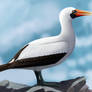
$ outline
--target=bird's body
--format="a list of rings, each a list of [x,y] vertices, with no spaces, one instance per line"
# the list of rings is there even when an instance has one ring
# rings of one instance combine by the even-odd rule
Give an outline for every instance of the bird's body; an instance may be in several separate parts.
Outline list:
[[[40,70],[45,68],[50,67],[54,65],[56,65],[60,63],[72,52],[74,45],[74,43],[72,40],[71,42],[67,41],[67,40],[65,41],[58,36],[54,36],[56,37],[50,37],[41,39],[34,41],[33,42],[28,44],[28,45],[21,53],[15,61],[19,60],[18,61],[25,59],[25,60],[28,59],[29,59],[30,64],[31,63],[34,63],[34,66],[33,67],[31,66],[27,68],[35,70]],[[42,61],[36,60],[40,62],[41,63],[37,64],[36,61],[35,62],[33,61],[32,60],[33,57],[34,59],[37,58],[41,60],[42,57]],[[53,59],[56,54],[56,58],[57,56],[58,58],[57,57],[58,61],[54,61],[52,62]],[[62,56],[65,52],[66,53],[64,57],[62,57]],[[60,55],[61,53],[61,57],[63,58],[58,57],[58,55]],[[44,58],[47,57],[46,59],[47,59],[45,62]],[[70,47],[71,43],[72,42],[73,43],[72,47],[71,45]],[[47,60],[48,61],[47,64],[43,64],[46,63]],[[48,57],[51,56],[52,56],[52,58]]]
[[[60,21],[62,28],[62,30],[60,34],[56,36],[49,37],[43,38],[30,42],[26,47],[26,48],[23,49],[16,59],[17,60],[14,60],[15,62],[18,61],[18,62],[22,60],[23,61],[25,60],[26,62],[26,60],[30,62],[30,67],[28,66],[29,67],[25,67],[25,69],[40,70],[41,70],[45,68],[53,66],[59,64],[70,55],[73,50],[73,49],[75,45],[75,36],[74,31],[72,27],[72,19],[64,17],[62,19],[61,18],[60,16]],[[36,61],[32,59],[36,59],[38,61]],[[33,62],[34,64],[34,65],[32,64]],[[54,59],[55,61],[52,60]],[[61,20],[63,19],[65,20]],[[66,26],[67,24],[67,28]],[[46,60],[45,58],[46,56]],[[39,59],[40,57],[40,61]]]
[[[40,71],[45,68],[53,66],[59,64],[63,61],[70,55],[73,50],[75,46],[75,35],[74,31],[72,27],[72,19],[76,17],[83,16],[84,12],[85,11],[80,11],[77,9],[70,7],[68,8],[66,8],[61,11],[59,16],[60,22],[62,29],[61,33],[59,35],[51,37],[43,38],[33,41],[29,43],[20,50],[13,58],[8,64],[2,65],[1,64],[0,70],[2,71],[8,69],[19,68],[30,69],[36,71]],[[40,76],[38,72],[35,72],[37,79],[37,80],[41,80],[42,77]],[[89,14],[90,16],[92,13],[85,12],[85,15]],[[76,13],[77,12],[79,13]]]

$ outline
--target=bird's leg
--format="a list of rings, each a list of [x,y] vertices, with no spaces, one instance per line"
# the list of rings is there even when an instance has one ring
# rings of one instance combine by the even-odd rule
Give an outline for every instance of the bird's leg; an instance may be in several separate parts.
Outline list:
[[[45,82],[42,77],[41,71],[34,71],[35,74],[37,79],[37,85],[47,86],[54,87],[59,87],[58,83],[56,82]]]
[[[37,79],[37,85],[39,85],[43,84],[43,80],[42,76],[41,71],[34,71]]]

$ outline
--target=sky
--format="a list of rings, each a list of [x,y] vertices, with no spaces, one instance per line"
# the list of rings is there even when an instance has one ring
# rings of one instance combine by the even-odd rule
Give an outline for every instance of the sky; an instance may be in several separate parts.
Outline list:
[[[59,13],[63,8],[70,7],[76,7],[74,8],[85,10],[92,11],[92,0],[86,0],[84,3],[84,0],[68,0],[70,1],[62,0],[38,0],[40,1],[34,0],[0,0],[0,64],[4,64],[8,62],[16,53],[20,49],[26,44],[33,40],[45,37],[57,35],[60,33],[61,29],[60,30],[59,17]],[[76,45],[74,50],[71,56],[61,64],[57,66],[46,69],[42,71],[42,73],[44,80],[49,81],[58,81],[66,80],[74,78],[81,76],[85,76],[87,80],[87,84],[91,90],[92,88],[92,41],[92,16],[88,16],[84,17],[81,17],[74,20],[73,21],[73,26],[76,36]],[[3,72],[0,72],[0,81],[5,80],[9,80],[15,82],[29,85],[33,85],[36,83],[36,79],[34,74],[32,70],[26,70],[22,69],[18,70],[19,69],[15,70],[7,70]],[[58,75],[58,79],[57,77]]]

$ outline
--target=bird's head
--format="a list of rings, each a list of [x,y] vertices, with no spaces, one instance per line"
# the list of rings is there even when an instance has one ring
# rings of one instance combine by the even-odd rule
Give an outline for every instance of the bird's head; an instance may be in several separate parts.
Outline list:
[[[88,16],[92,15],[92,12],[90,12],[82,10],[76,9],[72,7],[67,7],[69,8],[65,8],[60,12],[60,16],[59,16],[61,20],[64,16],[64,18],[72,19],[82,16]]]

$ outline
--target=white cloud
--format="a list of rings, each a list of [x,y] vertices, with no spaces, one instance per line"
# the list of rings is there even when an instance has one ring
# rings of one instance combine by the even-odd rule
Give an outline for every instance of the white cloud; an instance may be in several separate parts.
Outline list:
[[[77,65],[75,60],[71,59],[70,59],[68,60],[67,60],[66,64],[70,67],[76,67],[76,65]]]
[[[84,26],[86,26],[88,24],[92,26],[92,16],[87,16],[89,17],[84,17],[83,22]],[[92,11],[92,1],[90,1],[88,5],[88,11]]]
[[[80,63],[78,64],[85,64],[91,62],[92,64],[92,53],[87,53],[87,54],[80,58],[79,58],[78,62]]]
[[[87,84],[91,90],[92,88],[92,70],[88,70],[85,74],[85,75],[87,78]]]
[[[65,62],[66,65],[67,63],[67,66],[73,68],[77,67],[77,64],[82,65],[86,66],[85,65],[85,64],[92,63],[92,53],[85,53],[87,54],[82,57],[78,58],[77,57],[77,61],[74,59],[70,59]]]
[[[84,17],[83,20],[83,22],[82,22],[85,28],[86,26],[87,29],[90,28],[90,35],[89,36],[77,38],[76,45],[77,47],[81,47],[81,48],[85,47],[92,46],[92,31],[91,33],[92,29],[92,16],[87,16],[89,17]],[[92,62],[92,53],[87,53],[86,55],[78,59],[78,63],[82,65],[86,65],[87,63]],[[90,89],[92,89],[92,70],[90,69],[89,71],[88,69],[85,73],[86,78],[87,80],[87,84]],[[90,1],[88,5],[88,11],[92,11],[92,1]]]
[[[66,69],[68,68],[62,65],[57,65],[59,66],[56,66],[43,70],[43,74],[44,80],[48,81],[52,81],[56,82],[54,81],[59,82],[63,80],[67,79],[67,72],[68,70]],[[62,66],[62,67],[61,68],[61,66]]]
[[[28,11],[32,13],[35,12],[35,16],[34,14],[32,20],[27,21],[22,23],[21,24],[16,26],[17,27],[14,27],[7,32],[7,31],[3,34],[1,35],[0,40],[0,50],[3,54],[4,53],[8,51],[13,47],[20,45],[22,43],[23,43],[30,38],[32,38],[32,34],[35,33],[40,34],[38,33],[42,33],[52,28],[58,20],[58,15],[59,9],[57,5],[58,4],[56,4],[52,2],[51,3],[45,2],[47,3],[42,3],[31,6],[32,9],[33,7],[33,11],[31,8],[32,11]],[[37,12],[37,13],[34,11],[35,9]],[[40,13],[41,15],[39,18]],[[41,8],[36,8],[39,7]]]
[[[81,47],[92,46],[92,35],[85,37],[80,37],[79,39],[79,36],[76,40],[76,45],[77,47]]]
[[[83,65],[85,65],[86,62],[85,57],[82,57],[78,59],[78,64]]]
[[[77,63],[80,65],[84,65],[85,67],[85,64],[92,63],[92,53],[87,53],[87,54],[82,57],[81,57],[77,59]]]
[[[83,21],[82,19],[83,22],[82,22],[85,28],[91,27],[90,28],[90,32],[91,32],[89,36],[83,37],[78,38],[80,37],[78,37],[76,41],[76,46],[81,47],[92,46],[92,31],[91,33],[92,29],[91,31],[92,27],[92,16],[87,16],[89,17],[83,17]],[[89,2],[88,6],[88,10],[86,11],[92,11],[92,1],[90,2]]]
[[[87,54],[85,58],[87,59],[85,60],[92,62],[92,53],[88,53],[90,54]]]
[[[0,58],[0,65],[4,64],[3,63],[3,61],[1,57]]]

